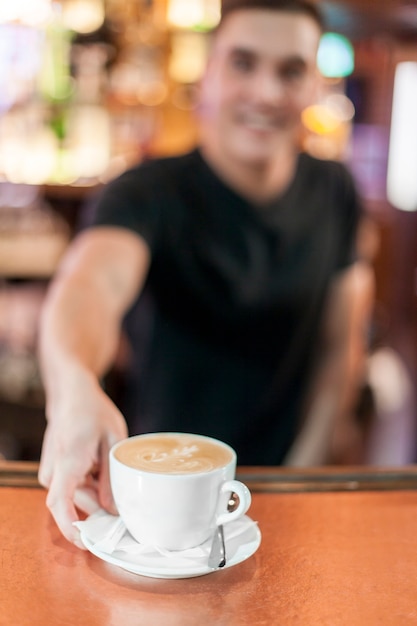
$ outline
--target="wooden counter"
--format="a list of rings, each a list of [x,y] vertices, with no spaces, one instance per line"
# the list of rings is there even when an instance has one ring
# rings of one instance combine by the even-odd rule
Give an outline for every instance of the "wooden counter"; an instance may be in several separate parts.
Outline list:
[[[253,502],[248,515],[259,522],[263,540],[258,551],[244,563],[202,577],[180,580],[156,580],[128,573],[70,545],[62,538],[45,506],[45,491],[36,484],[36,464],[2,462],[0,469],[0,626],[62,626],[66,625],[107,626],[363,626],[400,626],[417,623],[417,469],[412,467],[395,470],[336,469],[330,468],[302,472],[277,468],[240,468],[239,477],[247,482],[253,493]]]

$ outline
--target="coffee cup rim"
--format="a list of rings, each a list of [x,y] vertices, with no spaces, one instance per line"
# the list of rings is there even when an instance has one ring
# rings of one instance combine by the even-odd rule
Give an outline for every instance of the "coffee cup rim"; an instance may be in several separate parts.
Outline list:
[[[237,463],[237,455],[235,450],[227,443],[214,437],[200,434],[181,431],[156,431],[129,436],[113,444],[109,451],[109,457],[116,463],[130,471],[137,473],[155,476],[163,476],[170,479],[184,479],[187,477],[202,475],[206,475],[224,470],[232,463]],[[227,449],[231,454],[230,460],[226,463],[207,471],[199,472],[176,473],[162,472],[155,472],[144,469],[133,467],[125,463],[116,457],[114,453],[118,447],[127,442],[135,439],[159,436],[157,435],[168,436],[188,436],[211,441]]]

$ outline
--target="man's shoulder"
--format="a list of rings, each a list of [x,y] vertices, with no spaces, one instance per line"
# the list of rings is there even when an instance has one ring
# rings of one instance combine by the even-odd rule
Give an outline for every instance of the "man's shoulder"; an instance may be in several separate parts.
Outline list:
[[[322,180],[328,184],[335,183],[340,186],[346,186],[350,187],[355,186],[352,174],[348,164],[340,160],[320,158],[311,155],[307,153],[303,152],[300,159],[300,168],[307,175],[316,180]]]
[[[150,184],[155,183],[160,183],[172,177],[177,177],[183,174],[189,173],[190,169],[198,158],[195,150],[187,153],[171,156],[158,156],[147,159],[124,171],[116,180],[125,182],[130,181],[134,181],[138,182],[145,181]]]
[[[343,162],[339,160],[320,158],[312,155],[306,152],[301,152],[300,158],[301,166],[312,171],[312,172],[316,173],[333,174],[348,173],[348,166]]]

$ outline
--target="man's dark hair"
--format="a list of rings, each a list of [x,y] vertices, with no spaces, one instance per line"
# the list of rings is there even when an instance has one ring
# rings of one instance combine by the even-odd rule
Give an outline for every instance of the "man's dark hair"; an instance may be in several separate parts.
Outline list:
[[[305,0],[222,0],[221,20],[219,26],[228,15],[237,10],[250,9],[266,9],[301,14],[309,16],[315,21],[322,31],[325,30],[324,18],[316,2]]]

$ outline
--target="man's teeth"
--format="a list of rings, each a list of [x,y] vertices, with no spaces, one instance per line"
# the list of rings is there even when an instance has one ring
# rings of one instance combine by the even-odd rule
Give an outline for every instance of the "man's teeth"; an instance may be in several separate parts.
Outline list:
[[[273,119],[260,115],[250,115],[243,118],[244,123],[249,127],[256,129],[265,130],[274,129],[276,125]]]

